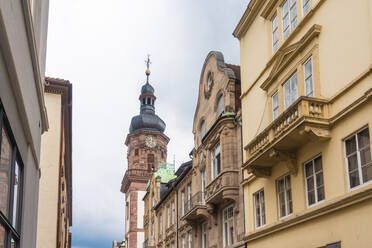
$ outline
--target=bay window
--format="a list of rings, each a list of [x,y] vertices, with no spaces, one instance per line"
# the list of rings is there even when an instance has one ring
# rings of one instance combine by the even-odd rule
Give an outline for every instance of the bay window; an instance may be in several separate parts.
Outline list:
[[[313,69],[312,58],[310,57],[304,65],[304,73],[305,91],[305,95],[311,97],[315,96],[314,95],[314,91],[313,76]]]
[[[311,0],[302,0],[302,2],[303,16],[304,16],[310,11],[311,5]]]
[[[273,116],[273,120],[274,120],[278,117],[279,113],[279,105],[278,96],[278,92],[276,92],[272,97],[272,106]]]
[[[282,18],[283,34],[283,38],[284,40],[288,37],[291,32],[297,25],[297,13],[296,0],[286,0],[282,6]]]

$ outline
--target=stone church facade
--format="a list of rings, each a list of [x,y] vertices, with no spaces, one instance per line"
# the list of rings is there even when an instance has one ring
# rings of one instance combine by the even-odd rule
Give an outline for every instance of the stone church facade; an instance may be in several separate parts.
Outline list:
[[[156,98],[154,94],[154,89],[149,82],[150,70],[146,69],[147,81],[142,87],[140,97],[140,114],[132,118],[129,131],[125,143],[128,148],[127,156],[128,166],[122,181],[121,192],[125,194],[125,206],[126,210],[125,219],[125,242],[129,248],[142,248],[144,240],[143,218],[144,212],[144,204],[142,200],[145,195],[147,183],[153,172],[158,169],[158,164],[166,162],[167,154],[167,146],[169,139],[164,133],[166,125],[162,119],[155,114],[155,104]],[[147,64],[149,65],[149,59]]]

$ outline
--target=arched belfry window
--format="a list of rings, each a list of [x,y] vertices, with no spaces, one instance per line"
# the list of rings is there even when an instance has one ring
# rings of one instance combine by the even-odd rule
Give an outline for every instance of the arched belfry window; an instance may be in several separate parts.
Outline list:
[[[222,95],[220,95],[217,101],[216,111],[218,116],[220,116],[224,111],[224,96]]]
[[[147,155],[148,171],[152,171],[155,170],[154,164],[155,160],[154,158],[154,154],[149,154]]]
[[[200,126],[200,136],[202,139],[205,135],[206,131],[205,121],[203,120]]]

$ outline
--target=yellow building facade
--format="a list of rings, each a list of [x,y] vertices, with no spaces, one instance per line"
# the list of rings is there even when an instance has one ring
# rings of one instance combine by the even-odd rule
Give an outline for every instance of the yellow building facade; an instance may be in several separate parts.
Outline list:
[[[302,247],[372,247],[370,235],[372,228],[372,172],[370,132],[372,128],[372,0],[251,0],[233,34],[240,40],[241,57],[242,107],[244,157],[242,186],[244,193],[245,234],[244,239],[248,247]]]

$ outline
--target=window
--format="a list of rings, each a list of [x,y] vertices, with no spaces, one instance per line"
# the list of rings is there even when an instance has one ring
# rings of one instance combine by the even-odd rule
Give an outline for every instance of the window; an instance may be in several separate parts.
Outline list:
[[[148,154],[147,159],[148,167],[148,171],[151,171],[155,169],[154,166],[155,159],[154,158],[154,154]]]
[[[211,159],[212,171],[211,169],[212,175],[212,180],[218,176],[216,175],[219,175],[221,171],[221,166],[220,149],[220,144],[219,144],[212,150],[211,155]]]
[[[277,15],[275,15],[272,19],[271,23],[272,27],[272,39],[273,53],[274,53],[278,50],[279,44],[278,30],[278,26]]]
[[[224,111],[224,98],[222,94],[218,99],[217,104],[217,109],[216,111],[218,116],[220,116]]]
[[[188,248],[192,248],[192,234],[191,230],[189,231],[188,232]]]
[[[206,169],[202,170],[201,175],[201,187],[202,193],[201,191],[202,199],[202,203],[206,202],[205,201],[205,191],[206,181],[205,170]]]
[[[303,16],[305,16],[309,11],[311,7],[311,0],[302,0]]]
[[[184,234],[182,237],[182,248],[186,248],[186,238]]]
[[[233,208],[232,206],[223,210],[223,239],[224,247],[227,247],[233,244],[234,242],[234,236],[233,213]]]
[[[139,149],[135,149],[135,156],[138,156],[139,154]]]
[[[264,195],[264,191],[263,189],[258,192],[254,194],[254,202],[255,216],[255,220],[256,228],[264,226],[266,224],[265,215],[265,208]]]
[[[306,163],[305,163],[304,167],[305,173],[305,179],[307,199],[308,206],[310,206],[316,203],[323,201],[325,197],[324,190],[323,174],[322,165],[322,158],[323,157],[319,156],[314,159]]]
[[[22,188],[23,176],[22,172],[23,165],[19,153],[4,112],[0,102],[0,211],[5,220],[0,220],[0,246],[5,248],[18,247],[19,241],[20,240],[21,206],[20,202],[22,194]]]
[[[287,175],[277,180],[277,187],[279,211],[279,217],[282,218],[291,214],[292,214],[293,210],[292,204],[291,185],[290,175]]]
[[[191,206],[191,199],[192,195],[191,188],[191,184],[190,182],[187,186],[188,195],[187,204],[187,209],[190,210]]]
[[[297,23],[297,13],[296,0],[288,0],[286,1],[285,1],[282,7],[282,14],[283,34],[283,38],[284,40],[288,37],[292,30],[296,27]]]
[[[206,131],[205,121],[203,120],[200,127],[200,136],[202,139],[205,135]]]
[[[171,244],[171,248],[175,248],[175,243],[173,241]]]
[[[171,216],[169,215],[171,215],[170,211],[170,207],[168,204],[167,209],[167,228],[171,227],[170,226]]]
[[[159,219],[159,234],[161,235],[163,232],[163,220],[162,215],[160,212]]]
[[[201,226],[201,236],[202,248],[207,248],[207,223],[205,222],[203,222]]]
[[[172,208],[172,211],[171,216],[172,214],[171,218],[172,216],[172,222],[170,223],[174,224],[175,222],[175,203],[174,200],[171,204]]]
[[[345,140],[345,144],[346,160],[348,172],[349,183],[350,189],[360,185],[372,180],[372,166],[371,157],[370,142],[369,129],[365,128],[364,130],[360,131],[353,135],[349,138]]]
[[[152,222],[151,225],[151,236],[154,237],[154,222]]]
[[[283,86],[284,88],[284,108],[287,109],[298,97],[297,77],[297,72],[295,72],[288,80]]]
[[[312,58],[310,57],[308,61],[304,64],[304,70],[305,88],[305,95],[311,97],[315,96],[314,95],[313,77],[313,73]]]
[[[272,97],[272,106],[273,116],[273,120],[277,118],[279,114],[278,96],[278,92],[276,92]]]
[[[181,209],[182,217],[185,213],[185,207],[184,209],[185,203],[185,190],[182,190],[181,195]]]

